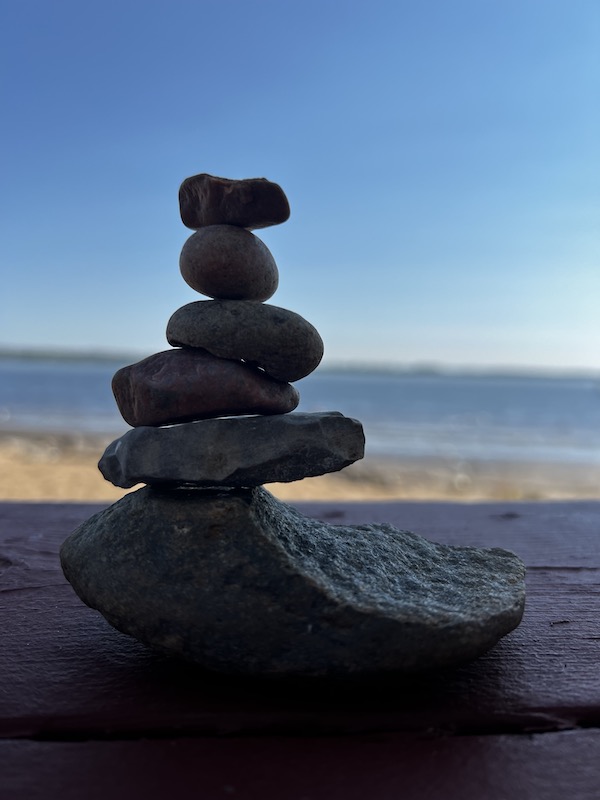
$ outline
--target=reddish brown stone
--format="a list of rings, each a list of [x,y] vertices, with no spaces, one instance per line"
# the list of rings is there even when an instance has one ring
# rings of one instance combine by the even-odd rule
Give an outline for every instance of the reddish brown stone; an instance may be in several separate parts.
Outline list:
[[[205,226],[219,224],[227,224],[252,229],[261,228],[281,223],[289,219],[290,211],[288,200],[280,186],[263,178],[233,180],[216,177],[206,174],[200,174],[186,179],[182,184],[179,191],[179,198],[181,217],[184,225],[192,229],[198,229]]]
[[[215,225],[200,229],[186,241],[180,255],[180,267],[183,278],[193,289],[210,297],[221,299],[265,301],[273,295],[278,285],[278,269],[272,255],[264,243],[250,232],[230,225]]]
[[[126,422],[134,427],[145,425],[152,426],[224,416],[251,414],[278,414],[290,412],[299,404],[299,394],[291,384],[275,381],[256,368],[238,361],[219,358],[199,349],[174,349],[155,354],[137,363],[120,369],[113,378],[112,387],[119,410]]]

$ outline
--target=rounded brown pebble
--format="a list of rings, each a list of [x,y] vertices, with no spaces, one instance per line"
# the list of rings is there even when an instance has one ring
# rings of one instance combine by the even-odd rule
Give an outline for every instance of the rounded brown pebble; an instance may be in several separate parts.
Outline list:
[[[270,376],[281,381],[294,381],[304,377],[316,369],[323,355],[323,342],[318,332],[309,322],[294,312],[275,306],[253,301],[219,300],[207,300],[189,303],[176,311],[169,320],[167,327],[167,339],[173,346],[201,347],[218,357],[243,360],[261,367]]]
[[[180,255],[180,267],[182,276],[191,288],[210,297],[222,299],[265,301],[274,294],[278,285],[278,269],[271,253],[263,242],[247,230],[229,225],[215,225],[201,228],[186,241]]]
[[[261,228],[282,223],[289,218],[290,210],[288,201],[280,186],[264,178],[236,180],[221,178],[204,173],[187,178],[180,187],[179,196],[181,219],[186,226],[195,230],[208,225],[227,224],[252,229]]]
[[[276,381],[257,368],[241,362],[219,358],[201,349],[175,349],[155,354],[139,362],[120,369],[113,378],[112,388],[120,412],[127,423],[134,427],[145,425],[154,426],[224,416],[251,414],[282,414],[294,410],[299,403],[299,394],[291,384]]]

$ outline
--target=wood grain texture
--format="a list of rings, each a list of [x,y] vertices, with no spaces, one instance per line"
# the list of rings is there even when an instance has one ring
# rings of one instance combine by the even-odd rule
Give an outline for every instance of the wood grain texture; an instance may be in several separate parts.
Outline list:
[[[134,786],[189,785],[196,778],[206,797],[235,797],[270,797],[267,780],[287,781],[289,798],[382,797],[454,797],[469,798],[600,797],[600,543],[600,502],[457,505],[444,503],[297,504],[304,513],[335,523],[389,522],[444,543],[508,547],[528,564],[528,598],[523,624],[481,659],[454,671],[408,678],[391,675],[376,681],[349,682],[299,681],[278,683],[224,678],[154,653],[111,628],[98,613],[82,605],[62,576],[57,555],[60,544],[78,524],[103,506],[83,504],[0,504],[0,783],[16,797],[81,797],[81,782],[88,781],[85,796],[135,797]],[[90,775],[98,795],[88,793]]]
[[[4,800],[108,800],[132,800],[155,798],[231,800],[454,800],[598,800],[598,765],[600,761],[600,733],[596,731],[574,731],[554,734],[421,738],[404,736],[307,738],[182,739],[78,743],[0,742]]]

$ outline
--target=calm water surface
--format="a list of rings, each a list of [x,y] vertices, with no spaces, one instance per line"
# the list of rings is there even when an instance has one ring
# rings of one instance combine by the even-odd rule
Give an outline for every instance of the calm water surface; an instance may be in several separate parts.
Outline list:
[[[567,378],[464,376],[346,372],[331,372],[322,368],[296,384],[301,396],[300,411],[337,410],[362,421],[367,438],[367,452],[374,455],[523,460],[542,460],[558,462],[600,463],[600,382],[590,378]],[[118,435],[128,429],[117,411],[110,387],[111,377],[123,362],[103,362],[0,359],[0,430],[66,431]]]

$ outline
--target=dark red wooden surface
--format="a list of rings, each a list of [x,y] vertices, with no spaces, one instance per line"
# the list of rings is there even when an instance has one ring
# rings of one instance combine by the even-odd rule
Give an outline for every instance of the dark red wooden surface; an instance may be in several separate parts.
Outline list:
[[[303,512],[335,523],[387,521],[446,543],[507,547],[520,555],[528,566],[528,600],[523,624],[480,660],[454,671],[408,678],[397,675],[363,682],[271,682],[228,679],[156,654],[112,629],[99,614],[82,605],[64,580],[56,557],[61,542],[77,524],[100,507],[82,504],[0,504],[0,800],[23,798],[149,797],[328,798],[600,798],[600,503],[475,505],[403,503],[355,504],[298,504]]]

